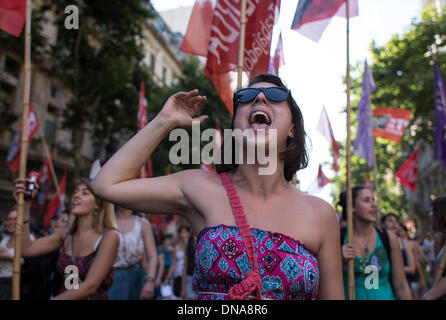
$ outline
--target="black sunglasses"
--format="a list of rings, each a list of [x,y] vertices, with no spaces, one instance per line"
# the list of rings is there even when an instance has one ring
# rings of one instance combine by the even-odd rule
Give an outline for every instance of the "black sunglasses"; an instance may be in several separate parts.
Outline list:
[[[267,99],[273,102],[281,102],[286,100],[290,94],[290,90],[286,88],[278,87],[260,87],[258,88],[245,88],[238,90],[234,92],[234,102],[239,103],[247,103],[255,99],[261,90],[263,92]]]

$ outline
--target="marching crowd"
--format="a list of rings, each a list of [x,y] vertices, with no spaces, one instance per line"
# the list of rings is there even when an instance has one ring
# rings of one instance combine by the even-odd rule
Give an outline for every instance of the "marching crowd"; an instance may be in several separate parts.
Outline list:
[[[304,194],[292,184],[293,175],[308,164],[302,115],[290,91],[278,77],[265,74],[251,79],[247,87],[234,93],[234,114],[231,129],[275,129],[277,133],[277,170],[271,175],[258,175],[261,163],[216,166],[218,174],[200,170],[187,170],[166,176],[146,179],[133,179],[159,143],[173,128],[191,125],[192,120],[205,121],[207,116],[193,117],[207,100],[195,91],[177,93],[170,97],[158,115],[110,158],[93,180],[83,180],[78,183],[71,198],[70,210],[53,220],[47,230],[40,230],[31,215],[29,201],[25,204],[22,233],[22,264],[21,291],[23,299],[262,299],[349,299],[348,262],[354,260],[354,282],[355,300],[381,300],[442,299],[446,294],[446,277],[434,284],[435,275],[440,271],[446,232],[446,195],[432,201],[430,234],[423,235],[419,232],[411,239],[398,215],[390,212],[381,213],[382,219],[377,222],[378,208],[372,191],[366,187],[353,187],[353,242],[347,245],[345,191],[339,196],[340,220],[332,206],[321,199]],[[2,299],[10,299],[17,210],[13,208],[3,222],[0,243],[0,294]],[[150,222],[140,212],[181,215],[189,224],[180,226],[176,235],[163,234],[158,244]],[[14,196],[26,192],[26,181],[18,178],[15,182]]]

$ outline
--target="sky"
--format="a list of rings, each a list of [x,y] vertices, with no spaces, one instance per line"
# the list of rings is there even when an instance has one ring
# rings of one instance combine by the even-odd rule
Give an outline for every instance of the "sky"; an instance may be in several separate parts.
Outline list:
[[[301,182],[300,187],[305,191],[316,178],[319,164],[329,161],[328,165],[323,165],[323,170],[329,179],[335,176],[335,172],[331,169],[332,157],[329,151],[330,145],[316,129],[323,105],[326,109],[337,141],[342,141],[346,140],[346,115],[342,111],[347,105],[346,86],[341,82],[346,73],[346,19],[338,17],[333,18],[318,43],[316,43],[290,28],[298,0],[282,0],[279,20],[273,31],[272,50],[275,49],[277,39],[280,31],[282,32],[285,65],[279,70],[279,75],[285,82],[292,92],[303,114],[307,134],[311,141],[310,149],[310,161],[308,167],[298,172],[298,177]],[[353,66],[359,63],[363,65],[366,58],[371,65],[370,43],[374,40],[378,46],[384,45],[395,34],[403,34],[410,25],[413,19],[419,17],[422,8],[421,0],[359,0],[359,16],[350,19],[350,64]],[[153,5],[157,11],[161,11],[181,7],[193,6],[195,0],[152,0]],[[331,203],[333,200],[330,195],[332,185],[328,184],[322,191],[316,195]]]

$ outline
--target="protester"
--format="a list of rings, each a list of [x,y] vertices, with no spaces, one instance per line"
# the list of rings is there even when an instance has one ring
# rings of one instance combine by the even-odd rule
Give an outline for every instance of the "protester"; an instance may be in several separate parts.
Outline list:
[[[155,282],[155,298],[160,299],[169,296],[173,295],[173,291],[171,283],[171,277],[173,273],[172,262],[173,251],[172,246],[172,234],[167,234],[162,236],[161,241],[161,245],[157,247],[158,259],[158,267],[157,274]],[[165,294],[167,290],[170,294]],[[160,290],[163,288],[165,290]]]
[[[437,198],[431,202],[431,207],[432,209],[430,215],[432,223],[433,229],[438,232],[442,235],[443,239],[446,238],[446,196],[442,196]],[[446,295],[446,273],[443,268],[442,279],[438,283],[427,292],[423,295],[422,299],[429,300],[436,300],[444,298]],[[443,243],[443,247],[438,253],[437,258],[437,262],[440,263],[442,255],[446,254],[445,251],[444,241]]]
[[[397,236],[392,232],[388,232],[384,229],[379,229],[375,227],[378,209],[373,197],[371,190],[363,186],[356,186],[352,188],[353,214],[353,244],[347,244],[347,234],[345,228],[341,230],[342,255],[344,266],[344,283],[345,297],[348,298],[348,274],[347,261],[354,258],[355,300],[391,300],[395,299],[404,300],[411,300],[411,293],[405,277],[402,255]],[[340,194],[339,202],[343,210],[343,217],[346,217],[347,211],[347,204],[346,193],[345,191]],[[369,277],[371,272],[377,272],[379,279],[378,283],[371,283],[371,280],[376,281],[375,277]]]
[[[71,200],[71,214],[75,217],[68,231],[58,230],[51,235],[32,241],[29,236],[29,228],[28,224],[30,203],[26,203],[24,213],[24,223],[22,231],[22,256],[27,257],[40,256],[60,248],[60,254],[57,264],[58,273],[63,277],[66,272],[72,276],[77,275],[72,270],[72,266],[77,268],[79,279],[72,279],[72,282],[66,280],[61,284],[58,294],[54,299],[67,299],[71,300],[84,299],[108,299],[107,292],[113,281],[113,266],[119,244],[119,237],[113,211],[113,205],[96,196],[92,190],[88,180],[83,180],[76,188]],[[25,179],[16,179],[14,196],[25,191]]]
[[[8,215],[4,222],[5,228],[5,233],[2,238],[0,242],[0,300],[10,300],[12,297],[12,286],[13,264],[14,253],[15,239],[16,219],[17,215],[17,209],[14,207],[8,214]],[[21,262],[23,265],[24,260],[21,258]]]
[[[247,144],[254,145],[255,149],[278,150],[269,154],[271,166],[277,165],[277,169],[265,175],[259,173],[260,169],[266,169],[253,154],[256,163],[250,164],[245,161],[217,167],[219,175],[203,170],[187,170],[166,176],[143,179],[134,179],[141,167],[164,137],[174,128],[191,126],[193,120],[201,122],[207,119],[205,115],[193,118],[206,101],[206,97],[199,96],[197,90],[176,93],[167,100],[160,113],[145,128],[141,130],[106,163],[93,181],[92,187],[102,197],[131,209],[150,213],[182,215],[190,224],[194,234],[198,235],[196,267],[194,273],[194,287],[200,299],[244,299],[248,297],[275,299],[342,299],[342,276],[338,226],[335,212],[331,206],[321,199],[304,194],[289,183],[294,173],[306,166],[308,161],[302,115],[290,91],[277,76],[262,74],[250,80],[247,88],[236,91],[234,95],[234,115],[231,128],[254,132],[258,139],[243,138],[243,154],[246,161]],[[262,141],[261,136],[262,132],[277,133],[277,142],[268,136]],[[225,140],[222,156],[231,151],[229,147],[224,151]]]
[[[381,217],[381,224],[387,231],[391,231],[397,236],[399,244],[403,259],[404,269],[405,274],[408,281],[415,273],[416,269],[415,259],[412,250],[408,241],[407,232],[397,216],[393,213],[389,213]]]
[[[195,299],[195,294],[193,288],[193,274],[195,263],[196,239],[194,235],[190,233],[189,239],[188,239],[187,243],[185,261],[183,269],[183,278],[182,297],[183,299],[190,300]]]
[[[154,237],[150,223],[145,219],[135,215],[129,210],[122,207],[117,208],[116,220],[120,233],[120,241],[117,258],[114,264],[115,271],[115,275],[113,284],[109,291],[110,300],[126,300],[149,299],[153,299],[155,280],[155,275],[157,264],[157,256]],[[145,270],[142,262],[145,254],[147,257],[146,269]]]
[[[186,280],[184,272],[186,264],[186,258],[188,241],[191,234],[190,229],[186,226],[181,226],[178,230],[178,236],[174,248],[172,256],[173,258],[172,262],[173,278],[173,292],[176,298],[185,298],[185,280]]]

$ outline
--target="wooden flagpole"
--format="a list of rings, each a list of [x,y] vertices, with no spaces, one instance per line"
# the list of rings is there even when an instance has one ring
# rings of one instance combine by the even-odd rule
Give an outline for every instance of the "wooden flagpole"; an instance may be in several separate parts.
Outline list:
[[[350,33],[349,18],[350,14],[349,9],[349,1],[346,0],[346,25],[347,23],[346,31],[346,47],[347,67],[346,71],[347,93],[347,144],[346,149],[347,171],[347,184],[346,188],[347,198],[347,230],[348,244],[353,244],[353,225],[352,202],[352,194],[351,157],[351,113],[350,90],[351,85],[350,74],[350,60],[349,51],[350,47],[349,40],[349,31]],[[354,267],[354,259],[348,260],[348,286],[349,300],[355,300],[355,290]]]
[[[19,178],[24,179],[26,178],[26,169],[28,146],[28,120],[29,114],[30,92],[31,60],[30,56],[31,50],[31,0],[26,0],[25,48],[24,85],[22,123],[21,146]],[[14,255],[13,262],[12,297],[13,300],[20,300],[20,274],[21,264],[22,242],[22,230],[24,210],[25,203],[23,193],[18,193],[18,211],[16,223]]]
[[[241,0],[240,27],[239,49],[238,56],[238,66],[237,85],[237,89],[240,89],[242,85],[242,78],[243,66],[244,54],[245,42],[246,20],[247,22],[246,15],[246,0]]]

